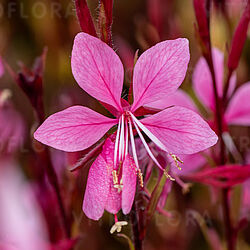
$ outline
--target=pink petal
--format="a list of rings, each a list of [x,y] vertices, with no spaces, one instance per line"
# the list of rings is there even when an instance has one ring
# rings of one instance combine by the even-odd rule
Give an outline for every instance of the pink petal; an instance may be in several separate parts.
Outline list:
[[[97,220],[101,217],[104,211],[105,204],[107,200],[108,196],[110,181],[107,164],[102,155],[99,155],[90,168],[88,178],[86,189],[84,197],[83,206],[82,208],[84,212],[90,219]]]
[[[2,77],[4,73],[4,68],[3,63],[1,57],[0,58],[0,77]]]
[[[115,144],[112,140],[108,138],[106,141],[104,146],[103,147],[102,155],[106,162],[108,170],[109,186],[108,196],[104,207],[108,212],[115,214],[120,210],[121,206],[121,193],[118,192],[118,189],[114,188],[112,172],[112,170],[117,170],[118,172],[118,168],[114,169],[114,154]]]
[[[156,114],[141,120],[141,121],[150,131],[155,136],[162,142],[169,152],[179,154],[192,154],[201,151],[214,145],[217,141],[217,137],[213,130],[209,126],[199,115],[192,111],[183,107],[176,106],[164,110]]]
[[[250,82],[247,82],[237,90],[229,103],[229,105],[226,111],[225,118],[226,122],[229,124],[240,125],[249,126],[250,124],[250,103],[249,99],[250,95]]]
[[[185,107],[192,110],[196,112],[198,112],[198,110],[195,105],[191,98],[186,92],[180,89],[179,88],[176,92],[169,96],[165,99],[162,99],[158,101],[149,104],[151,108],[159,109],[163,109],[174,105],[179,106]]]
[[[208,66],[206,61],[203,57],[199,59],[199,60],[195,67],[193,75],[193,79],[194,89],[197,96],[203,103],[206,106],[213,110],[215,109],[215,104],[213,88],[213,84],[211,74]],[[222,52],[218,49],[217,48],[213,48],[212,52],[213,60],[215,71],[216,81],[218,94],[221,98],[223,90],[224,68],[224,56]],[[235,86],[236,81],[236,77],[235,74],[231,77],[230,82],[229,93],[233,93],[232,92]]]
[[[101,101],[109,104],[113,106],[120,111],[122,110],[120,99],[122,90],[124,74],[123,66],[119,58],[113,50],[106,44],[100,40],[87,34],[82,32],[76,35],[72,52],[72,58],[71,63],[73,75],[80,86],[82,88],[89,94],[95,98]]]
[[[145,105],[150,106],[151,103],[164,99],[168,96],[174,93],[181,84],[185,77],[186,72],[190,56],[189,53],[188,39],[177,39],[175,40],[170,40],[159,43],[149,49],[141,55],[136,64],[134,70],[133,82],[134,102],[132,106],[132,112],[141,106]]]
[[[88,108],[80,106],[73,106],[62,111],[54,114],[47,118],[41,126],[37,130],[34,134],[35,139],[42,143],[60,150],[71,152],[83,150],[87,148],[93,144],[97,141],[113,126],[117,124],[117,120],[108,118]]]
[[[114,188],[112,176],[110,174],[110,179],[109,194],[106,202],[105,209],[107,211],[110,213],[116,214],[121,208],[121,192],[119,193],[117,188]]]
[[[136,188],[137,173],[135,164],[133,158],[129,155],[127,155],[123,164],[123,170],[122,175],[123,181],[122,200],[122,209],[124,214],[128,214],[130,212],[134,199]]]

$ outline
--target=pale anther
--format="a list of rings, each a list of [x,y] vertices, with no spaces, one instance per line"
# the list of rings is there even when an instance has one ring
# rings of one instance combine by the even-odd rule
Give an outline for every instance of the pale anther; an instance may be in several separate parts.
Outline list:
[[[171,153],[168,154],[171,156],[175,163],[176,167],[180,170],[181,170],[181,166],[180,168],[179,163],[183,164],[183,161],[177,156]]]
[[[144,186],[143,179],[143,175],[140,169],[138,169],[138,174],[140,186],[143,188]]]
[[[175,181],[175,179],[169,175],[166,169],[164,171],[164,175],[169,179],[172,181]]]

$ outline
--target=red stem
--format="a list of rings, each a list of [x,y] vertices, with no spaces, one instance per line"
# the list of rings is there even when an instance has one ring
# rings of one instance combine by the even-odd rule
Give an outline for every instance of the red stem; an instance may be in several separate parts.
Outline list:
[[[60,191],[58,180],[55,170],[52,163],[50,153],[47,146],[46,146],[45,151],[41,152],[39,156],[41,157],[44,162],[45,167],[45,171],[47,175],[49,183],[50,183],[56,195],[57,201],[62,219],[63,226],[65,234],[67,238],[70,238],[70,227],[69,227],[67,218],[64,206],[62,197]],[[44,112],[43,105],[40,105],[40,110],[36,110],[38,118],[40,125],[44,120]]]
[[[211,38],[209,33],[209,50],[207,55],[204,55],[209,66],[212,77],[214,94],[215,98],[215,102],[216,110],[215,114],[218,132],[218,136],[220,140],[220,165],[225,165],[226,161],[225,149],[225,145],[223,141],[222,134],[223,136],[223,127],[224,105],[223,105],[226,99],[226,97],[222,99],[218,97],[218,92],[217,87],[214,67],[213,62],[211,44]],[[225,227],[226,235],[227,240],[228,250],[235,250],[236,240],[236,236],[234,228],[233,229],[230,213],[230,199],[229,195],[230,189],[226,188],[222,190],[223,198],[222,202],[223,206],[223,211]],[[208,21],[208,25],[209,25],[210,17],[210,1],[208,0],[206,5],[207,9],[208,16],[207,17]],[[231,72],[229,72],[229,74],[226,85],[226,93],[227,93],[229,86],[229,81],[231,76]]]

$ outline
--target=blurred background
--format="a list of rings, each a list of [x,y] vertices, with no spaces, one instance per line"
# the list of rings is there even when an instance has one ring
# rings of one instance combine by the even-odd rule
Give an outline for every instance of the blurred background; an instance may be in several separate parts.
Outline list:
[[[5,63],[16,73],[25,65],[30,69],[36,59],[47,47],[47,55],[45,63],[43,84],[44,88],[44,102],[46,116],[75,104],[88,106],[99,112],[108,115],[107,111],[96,101],[82,90],[75,81],[72,75],[70,61],[72,47],[75,35],[80,31],[73,0],[0,0],[0,55]],[[1,172],[6,185],[0,185],[1,193],[10,193],[5,199],[13,201],[5,210],[8,217],[9,208],[14,206],[18,215],[23,200],[17,202],[21,194],[25,197],[32,196],[34,200],[24,220],[1,222],[20,225],[20,229],[10,227],[10,232],[18,230],[17,235],[21,237],[20,230],[42,231],[46,242],[46,246],[36,249],[45,249],[49,241],[52,245],[50,249],[69,249],[72,242],[64,239],[60,217],[53,193],[44,175],[43,167],[38,161],[35,152],[45,150],[35,142],[32,135],[38,124],[36,117],[28,99],[13,79],[7,68],[0,82],[0,92],[8,89],[6,105],[1,105],[0,128],[11,128],[4,140],[4,132],[0,131],[1,140],[0,157]],[[192,0],[114,0],[113,36],[114,47],[126,67],[125,85],[128,86],[135,52],[139,48],[139,55],[148,48],[162,40],[186,37],[190,42],[191,59],[185,81],[181,86],[193,99],[206,119],[210,115],[200,103],[192,88],[192,73],[195,65],[201,54],[194,30],[195,19]],[[188,249],[193,250],[222,249],[226,242],[216,243],[223,234],[220,197],[218,190],[199,184],[194,184],[188,193],[184,195],[180,186],[173,182],[173,188],[165,205],[165,209],[172,212],[173,216],[169,217],[156,213],[148,229],[145,241],[145,249]],[[107,212],[99,222],[89,220],[83,213],[81,209],[88,171],[88,166],[72,173],[68,169],[80,158],[81,154],[67,154],[53,149],[52,154],[52,163],[55,167],[70,223],[73,239],[79,239],[74,249],[90,250],[95,249],[129,249],[127,239],[108,233],[113,223],[113,217]],[[232,0],[226,1],[227,17],[220,8],[220,0],[213,4],[211,27],[212,45],[227,53],[233,32],[244,9],[246,1]],[[241,156],[246,158],[250,151],[250,128],[233,126],[229,130]],[[237,72],[237,86],[250,80],[250,45],[248,36]],[[232,216],[234,220],[242,215],[242,188],[239,184],[234,190],[232,198]],[[249,222],[240,235],[238,244],[240,250],[250,249],[250,227]],[[98,11],[98,0],[88,0],[92,15],[96,20]],[[131,238],[131,227],[123,227],[123,232]],[[157,174],[153,172],[149,188],[154,185]],[[250,220],[249,208],[245,206],[244,213]],[[0,249],[9,249],[1,246],[1,229],[0,232]],[[8,141],[12,136],[14,140],[13,145]],[[129,218],[120,215],[124,220]],[[215,246],[211,246],[211,242],[215,242]],[[28,209],[25,202],[24,208]],[[250,203],[250,197],[246,200]],[[33,220],[33,224],[27,222]],[[22,218],[22,214],[17,218]]]

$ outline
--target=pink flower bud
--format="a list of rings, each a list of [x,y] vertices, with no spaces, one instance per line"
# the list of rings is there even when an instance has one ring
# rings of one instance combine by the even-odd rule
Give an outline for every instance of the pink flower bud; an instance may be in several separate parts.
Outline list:
[[[194,0],[193,3],[198,26],[198,29],[199,35],[202,41],[206,47],[208,49],[210,45],[209,26],[206,10],[206,2],[208,1],[202,0]]]
[[[231,48],[229,55],[228,62],[228,68],[232,71],[236,69],[238,65],[239,61],[242,51],[247,35],[248,23],[249,25],[250,17],[250,1],[248,1],[248,3],[244,12],[235,31],[232,41]]]
[[[83,32],[85,32],[96,37],[97,36],[95,28],[90,11],[87,4],[86,0],[75,0],[76,11],[80,26]]]

